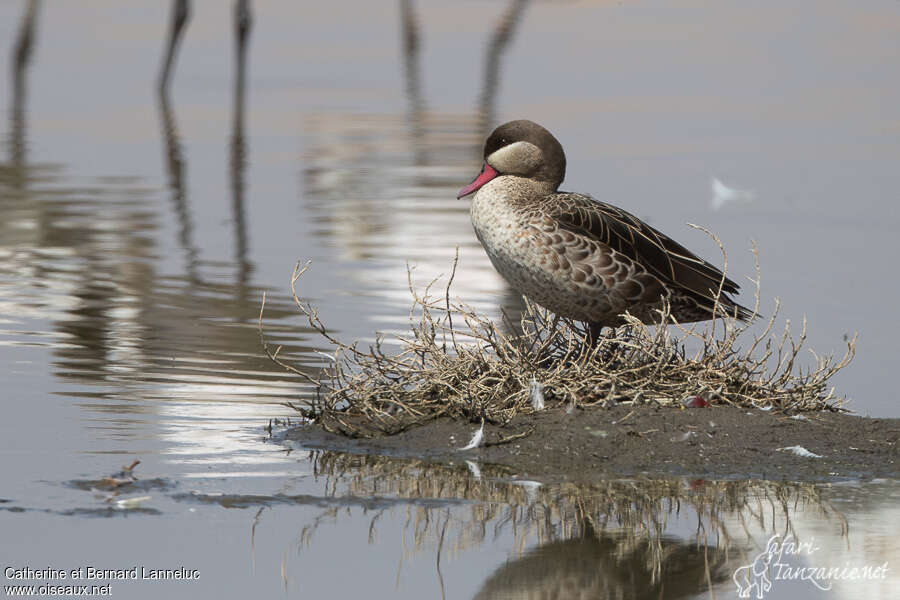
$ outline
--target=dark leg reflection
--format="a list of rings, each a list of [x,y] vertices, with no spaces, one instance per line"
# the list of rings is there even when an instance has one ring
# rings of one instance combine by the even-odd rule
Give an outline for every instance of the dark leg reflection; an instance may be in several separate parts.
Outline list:
[[[259,352],[259,334],[254,327],[233,327],[234,323],[256,322],[262,289],[252,286],[244,204],[246,151],[244,132],[245,55],[250,23],[249,1],[235,2],[237,53],[233,122],[222,125],[232,135],[227,179],[233,190],[235,250],[223,248],[227,270],[234,262],[237,274],[204,277],[200,233],[196,228],[197,206],[192,204],[188,182],[188,148],[179,132],[177,108],[165,91],[176,65],[176,51],[186,25],[189,2],[174,2],[173,27],[165,46],[157,105],[166,197],[161,208],[157,193],[149,193],[139,177],[95,178],[84,184],[90,173],[67,174],[67,164],[40,162],[28,139],[29,91],[45,7],[37,0],[20,2],[23,10],[3,51],[10,70],[3,73],[9,92],[9,126],[4,123],[0,153],[0,240],[13,259],[0,264],[0,279],[14,283],[9,301],[14,317],[13,346],[37,337],[53,356],[49,375],[80,387],[52,384],[52,388],[84,409],[90,432],[125,440],[132,430],[146,436],[144,413],[204,415],[203,404],[191,404],[200,397],[219,402],[225,395],[244,403],[261,395],[294,401],[304,390]],[[308,329],[280,324],[295,315],[294,308],[271,289],[265,315],[267,336],[305,357],[314,351],[296,341],[308,337]],[[161,213],[169,214],[174,239],[159,239]],[[185,400],[187,404],[174,409],[160,398]],[[174,273],[161,258],[182,262]],[[157,75],[153,68],[146,74],[151,88]],[[216,206],[215,214],[228,213],[229,206]],[[232,244],[230,228],[225,236]]]
[[[158,88],[161,93],[166,92],[171,76],[172,68],[183,33],[191,12],[190,0],[174,0],[172,6],[172,15],[167,44],[158,81]]]
[[[186,24],[190,17],[190,0],[174,0],[171,25],[159,80],[158,94],[162,131],[165,144],[165,157],[173,208],[179,224],[179,243],[186,256],[188,277],[191,282],[198,282],[198,250],[194,240],[194,227],[186,189],[186,162],[174,112],[168,98],[168,85],[171,78],[176,55]],[[233,107],[232,133],[230,143],[230,163],[229,167],[233,217],[235,232],[235,258],[237,266],[236,293],[240,302],[245,299],[247,287],[253,266],[248,259],[248,245],[244,201],[245,189],[246,147],[244,129],[247,42],[252,24],[252,16],[249,0],[237,0],[234,5],[236,62]]]
[[[194,283],[198,281],[197,263],[199,254],[194,241],[194,227],[186,191],[186,163],[174,113],[168,99],[167,91],[161,89],[158,96],[162,132],[165,145],[165,159],[172,205],[179,227],[179,244],[185,256],[188,280]]]
[[[241,304],[246,300],[247,287],[252,271],[252,265],[248,259],[248,243],[244,203],[246,159],[247,155],[244,133],[246,58],[247,41],[252,24],[252,15],[250,9],[249,0],[238,0],[235,4],[236,66],[233,115],[233,125],[231,141],[230,166],[233,218],[235,233],[235,259],[237,264],[236,293]]]
[[[519,23],[530,0],[513,0],[496,27],[487,48],[485,59],[484,81],[478,105],[478,113],[481,119],[479,126],[482,137],[486,137],[495,125],[495,100],[500,79],[500,63],[501,57],[515,35]],[[479,157],[481,149],[479,146]]]
[[[478,117],[476,129],[479,138],[485,137],[495,125],[495,102],[501,77],[500,65],[503,54],[515,36],[519,24],[530,0],[512,0],[495,27],[487,46],[484,62],[484,77],[476,111]],[[426,145],[424,141],[426,130],[424,122],[425,110],[425,101],[423,97],[419,62],[421,43],[420,29],[417,16],[411,0],[400,0],[400,11],[405,83],[409,109],[408,119],[412,129],[412,136],[416,151],[417,165],[427,164],[424,151]],[[479,158],[481,151],[481,143],[480,139],[476,147]]]
[[[420,55],[420,38],[418,21],[411,0],[400,0],[400,7],[402,38],[404,59],[404,75],[409,108],[408,115],[414,149],[414,165],[421,166],[428,164],[426,148],[424,141],[424,100],[422,95],[419,59]]]
[[[307,120],[310,142],[303,170],[305,201],[315,224],[314,235],[328,238],[328,244],[338,244],[353,261],[378,257],[374,262],[398,265],[396,277],[406,285],[404,263],[407,259],[432,274],[445,273],[452,260],[454,246],[461,245],[460,271],[451,293],[470,300],[487,295],[498,296],[502,307],[510,308],[516,323],[522,299],[485,267],[486,258],[469,225],[467,201],[455,201],[455,194],[476,166],[475,156],[480,157],[485,128],[492,124],[495,101],[499,90],[502,57],[519,29],[528,0],[504,1],[488,34],[481,59],[484,77],[475,68],[469,82],[479,106],[457,113],[440,112],[429,105],[424,85],[423,50],[425,43],[423,23],[429,13],[413,0],[397,0],[397,23],[401,53],[398,66],[403,76],[405,105],[401,110],[403,121],[398,127],[397,116],[338,114],[330,110]],[[385,277],[395,277],[383,270]]]
[[[25,126],[26,84],[25,76],[32,56],[39,4],[38,0],[29,0],[22,18],[17,37],[12,48],[12,99],[10,141],[10,164],[13,169],[13,175],[18,182],[13,189],[20,189],[23,182],[26,159],[26,135]]]

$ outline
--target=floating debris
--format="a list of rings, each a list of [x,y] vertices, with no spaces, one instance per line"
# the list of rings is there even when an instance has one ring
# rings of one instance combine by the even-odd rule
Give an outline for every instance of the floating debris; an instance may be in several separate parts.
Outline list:
[[[794,446],[778,448],[777,447],[776,451],[783,451],[790,452],[798,456],[809,458],[822,458],[822,455],[819,455],[812,452],[799,445]]]
[[[473,478],[477,480],[481,480],[481,470],[479,466],[476,462],[469,460],[465,460],[466,465]]]

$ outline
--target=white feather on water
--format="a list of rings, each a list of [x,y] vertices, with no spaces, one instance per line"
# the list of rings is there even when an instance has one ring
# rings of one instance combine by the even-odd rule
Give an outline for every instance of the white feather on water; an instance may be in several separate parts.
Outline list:
[[[728,204],[735,202],[751,202],[755,197],[752,191],[728,187],[722,181],[715,177],[711,178],[711,187],[712,197],[710,207],[714,210],[718,210]]]
[[[128,510],[138,508],[144,503],[152,499],[148,494],[147,496],[142,496],[118,499],[114,501],[114,508],[121,510]]]

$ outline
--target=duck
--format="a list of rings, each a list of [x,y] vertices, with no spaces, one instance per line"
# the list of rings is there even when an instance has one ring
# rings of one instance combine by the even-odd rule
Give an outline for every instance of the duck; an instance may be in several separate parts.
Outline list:
[[[546,128],[529,120],[515,120],[499,125],[484,143],[483,168],[473,181],[459,191],[457,199],[472,195],[470,214],[475,233],[496,270],[515,290],[558,316],[586,323],[591,340],[598,340],[602,328],[623,325],[626,312],[647,324],[656,323],[665,301],[669,303],[671,314],[680,324],[714,319],[717,315],[716,304],[728,315],[742,321],[751,321],[754,313],[728,296],[739,293],[739,285],[714,266],[655,228],[625,210],[584,194],[559,191],[566,172],[566,158],[562,145]]]

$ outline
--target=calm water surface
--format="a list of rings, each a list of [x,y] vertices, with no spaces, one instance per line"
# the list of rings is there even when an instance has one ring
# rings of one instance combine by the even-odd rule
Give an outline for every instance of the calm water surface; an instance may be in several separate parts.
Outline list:
[[[266,424],[295,414],[282,404],[311,393],[304,383],[273,366],[261,353],[257,323],[263,292],[268,297],[263,323],[268,340],[310,371],[322,366],[324,344],[305,327],[290,298],[289,277],[297,259],[314,261],[298,288],[343,339],[372,339],[375,331],[404,332],[409,306],[406,263],[420,283],[447,272],[457,245],[461,256],[454,293],[490,315],[520,302],[493,271],[470,229],[467,203],[453,197],[478,169],[482,137],[498,122],[526,116],[549,127],[563,142],[569,158],[567,189],[590,192],[639,215],[712,260],[718,250],[687,221],[716,230],[729,251],[729,273],[737,279],[754,273],[751,239],[761,247],[763,312],[770,315],[776,295],[793,323],[808,317],[810,344],[820,352],[840,351],[846,335],[860,332],[857,359],[834,382],[859,414],[899,417],[894,378],[900,323],[892,312],[900,293],[896,272],[900,141],[900,6],[895,2],[526,2],[255,2],[243,83],[238,75],[230,2],[196,1],[167,95],[154,88],[170,19],[168,2],[0,2],[0,51],[5,52],[0,162],[0,465],[0,557],[4,568],[197,568],[201,579],[187,582],[111,582],[113,596],[130,598],[235,596],[469,598],[558,597],[676,597],[735,596],[734,570],[756,563],[774,534],[813,543],[781,562],[794,567],[891,567],[883,578],[838,582],[827,592],[806,581],[773,580],[765,598],[890,598],[900,579],[900,488],[892,481],[818,486],[776,483],[642,480],[542,486],[474,462],[450,466],[291,449]],[[115,492],[103,480],[137,458],[136,481]],[[715,203],[711,181],[753,194],[733,202]]]

